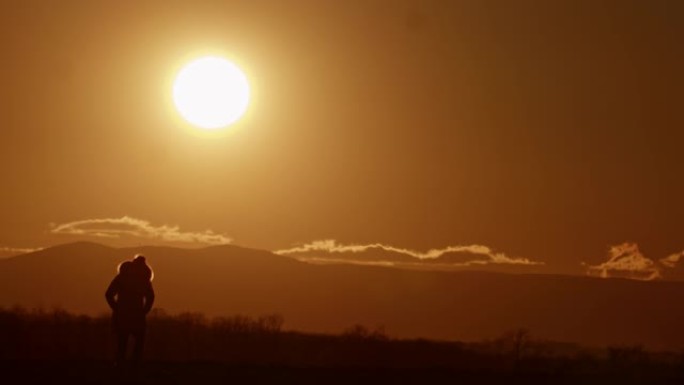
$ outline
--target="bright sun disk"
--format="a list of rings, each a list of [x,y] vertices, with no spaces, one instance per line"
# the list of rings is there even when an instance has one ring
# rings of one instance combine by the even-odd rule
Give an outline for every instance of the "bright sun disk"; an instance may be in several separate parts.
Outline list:
[[[183,118],[195,126],[205,129],[211,130],[225,127],[236,122],[246,112],[249,102],[250,91],[246,76],[236,65],[225,59],[217,57],[203,57],[188,64],[178,73],[173,86],[173,99],[176,107]]]

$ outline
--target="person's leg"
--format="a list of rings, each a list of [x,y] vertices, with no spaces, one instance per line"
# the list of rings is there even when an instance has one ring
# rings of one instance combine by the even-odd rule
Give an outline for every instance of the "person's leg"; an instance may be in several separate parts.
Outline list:
[[[133,360],[135,364],[139,363],[142,358],[143,348],[144,350],[145,337],[145,333],[144,329],[135,333],[134,334],[134,341]]]
[[[125,361],[126,351],[127,349],[128,333],[123,333],[121,332],[117,334],[117,342],[116,365],[119,366],[123,365]]]

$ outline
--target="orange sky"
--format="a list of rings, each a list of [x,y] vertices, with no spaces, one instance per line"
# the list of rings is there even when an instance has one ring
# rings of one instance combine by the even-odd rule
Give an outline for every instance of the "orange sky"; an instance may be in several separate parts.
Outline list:
[[[116,239],[54,232],[61,225],[77,221],[128,216],[190,232],[212,231],[241,245],[276,250],[324,239],[357,244],[379,243],[414,250],[481,244],[511,256],[544,262],[551,272],[582,272],[581,262],[601,263],[611,246],[633,241],[653,260],[684,250],[681,221],[684,215],[683,136],[684,3],[673,1],[321,1],[28,1],[3,2],[0,8],[0,177],[0,248],[33,248],[85,238],[106,243],[160,244],[164,238]],[[195,136],[170,106],[170,78],[193,55],[209,52],[226,54],[248,72],[255,98],[245,119],[229,134],[212,138]]]

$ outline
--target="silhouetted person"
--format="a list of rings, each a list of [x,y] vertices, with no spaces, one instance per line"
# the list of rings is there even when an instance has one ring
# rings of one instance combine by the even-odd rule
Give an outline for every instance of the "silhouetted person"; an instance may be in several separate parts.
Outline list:
[[[112,320],[113,324],[113,329],[117,339],[116,365],[121,366],[125,361],[128,340],[131,335],[134,339],[133,361],[135,365],[141,360],[144,344],[146,325],[145,315],[152,309],[155,297],[151,282],[153,277],[152,269],[146,264],[144,256],[139,255],[132,261],[123,262],[119,267],[118,275],[112,280],[105,294],[106,299],[113,312]]]

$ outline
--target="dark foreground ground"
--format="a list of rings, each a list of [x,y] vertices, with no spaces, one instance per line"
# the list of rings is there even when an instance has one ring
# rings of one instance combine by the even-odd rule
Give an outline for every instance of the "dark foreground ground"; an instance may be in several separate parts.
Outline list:
[[[143,363],[137,368],[114,369],[112,363],[115,347],[108,316],[94,317],[70,314],[60,310],[50,311],[0,310],[0,384],[199,384],[374,384],[602,384],[684,384],[684,351],[654,352],[640,346],[614,346],[591,348],[539,339],[525,329],[512,330],[493,340],[470,342],[392,339],[381,328],[371,329],[356,325],[337,335],[311,334],[282,330],[283,318],[276,315],[253,318],[241,316],[207,319],[199,314],[168,315],[158,312],[150,314]]]
[[[615,371],[587,374],[522,372],[510,371],[496,373],[433,368],[429,369],[365,368],[304,368],[277,366],[263,366],[200,362],[173,363],[169,362],[148,362],[136,369],[116,370],[108,362],[97,361],[1,361],[0,366],[2,384],[194,384],[403,384],[603,384],[684,384],[684,377],[675,373],[635,373],[631,371]]]

